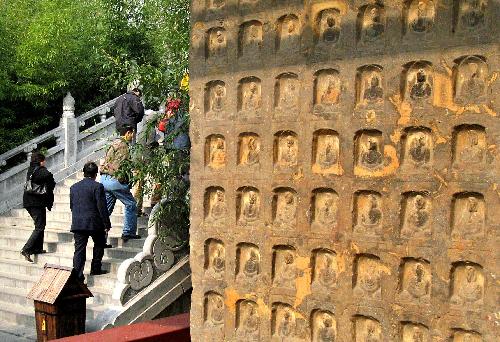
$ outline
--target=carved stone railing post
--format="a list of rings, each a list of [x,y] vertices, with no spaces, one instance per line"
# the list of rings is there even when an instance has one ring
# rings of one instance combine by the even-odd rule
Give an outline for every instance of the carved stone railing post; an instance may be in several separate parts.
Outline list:
[[[78,125],[77,120],[75,117],[75,101],[70,92],[69,91],[63,101],[63,113],[62,122],[64,130],[64,163],[66,168],[76,163],[77,159],[77,140],[79,128]]]

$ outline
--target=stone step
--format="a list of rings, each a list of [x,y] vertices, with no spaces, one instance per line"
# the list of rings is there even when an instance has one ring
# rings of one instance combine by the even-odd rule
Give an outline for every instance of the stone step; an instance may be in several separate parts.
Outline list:
[[[35,326],[35,320],[34,307],[32,303],[31,307],[29,306],[25,306],[17,304],[14,304],[9,301],[0,301],[0,316],[2,320],[8,322],[25,326]]]
[[[11,211],[9,216],[0,217],[0,224],[5,223],[17,223],[15,224],[24,223],[33,223],[32,219],[28,212],[24,209],[15,209]],[[62,222],[67,225],[71,223],[72,217],[72,212],[64,212],[59,211],[55,212],[47,212],[47,225],[51,222]],[[117,215],[113,214],[110,216],[111,224],[114,225],[123,225],[124,219],[124,215]]]
[[[9,272],[0,272],[0,289],[4,287],[10,287],[19,289],[23,289],[30,290],[34,284],[38,281],[39,277],[30,275],[22,274],[18,273],[14,275],[13,273]]]
[[[25,244],[27,240],[27,238],[21,237],[18,235],[14,236],[3,236],[0,240],[0,249],[4,247],[8,247],[16,249],[20,251],[23,247]],[[55,252],[59,242],[54,240],[52,240],[44,239],[43,249],[44,249],[48,252]]]
[[[103,255],[113,258],[121,259],[125,260],[126,259],[135,257],[136,254],[143,250],[139,248],[127,247],[114,247],[105,249],[105,254]],[[65,255],[73,255],[74,251],[74,244],[59,244],[57,247],[57,253]],[[87,258],[92,258],[93,248],[93,242],[92,244],[89,238],[89,244],[87,245],[86,252]],[[142,239],[142,240],[144,244],[144,239]]]
[[[70,213],[71,211],[69,203],[69,197],[67,201],[68,202],[61,202],[63,201],[55,202],[54,203],[52,210],[54,212],[61,212]],[[112,215],[123,215],[124,213],[124,207],[122,203],[117,201],[114,208]]]

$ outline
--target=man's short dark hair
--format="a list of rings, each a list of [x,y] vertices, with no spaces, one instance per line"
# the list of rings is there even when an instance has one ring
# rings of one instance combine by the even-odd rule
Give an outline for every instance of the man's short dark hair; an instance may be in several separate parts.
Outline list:
[[[134,132],[134,128],[132,126],[128,125],[125,125],[118,128],[118,131],[121,136],[125,136],[127,134],[125,133],[132,132],[132,133]]]
[[[45,156],[41,152],[35,151],[37,152],[33,152],[31,156],[31,162],[40,164],[42,162],[45,160]]]
[[[134,88],[132,91],[136,93],[140,96],[142,95],[142,91],[138,88]]]
[[[93,178],[97,176],[98,170],[98,166],[93,162],[88,162],[84,165],[83,169],[84,177],[89,177]]]

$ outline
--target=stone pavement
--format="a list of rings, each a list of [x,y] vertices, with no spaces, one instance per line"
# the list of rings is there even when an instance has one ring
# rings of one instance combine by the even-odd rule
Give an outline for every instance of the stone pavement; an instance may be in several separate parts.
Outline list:
[[[0,321],[0,342],[21,342],[36,341],[36,333],[33,329],[29,329],[25,327],[18,325],[10,324]]]

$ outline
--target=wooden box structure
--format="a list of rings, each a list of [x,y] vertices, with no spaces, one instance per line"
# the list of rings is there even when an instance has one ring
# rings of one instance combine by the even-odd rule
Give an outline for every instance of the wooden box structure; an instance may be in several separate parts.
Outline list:
[[[37,335],[37,341],[46,341],[69,336],[85,333],[86,307],[86,298],[93,296],[85,284],[80,282],[72,268],[62,266],[46,264],[44,267],[44,272],[41,278],[32,288],[27,297],[34,300]]]

